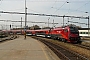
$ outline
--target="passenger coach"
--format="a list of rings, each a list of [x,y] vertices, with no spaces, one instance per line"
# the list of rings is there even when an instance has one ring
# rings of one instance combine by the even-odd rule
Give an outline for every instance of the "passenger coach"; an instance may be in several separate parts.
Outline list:
[[[90,28],[88,32],[88,28],[80,28],[79,31],[79,35],[82,37],[86,37],[90,36]]]

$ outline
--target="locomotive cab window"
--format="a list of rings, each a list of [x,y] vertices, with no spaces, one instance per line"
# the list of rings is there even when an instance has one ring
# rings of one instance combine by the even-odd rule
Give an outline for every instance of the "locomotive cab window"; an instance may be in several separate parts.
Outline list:
[[[73,32],[78,32],[78,29],[75,27],[70,27],[70,31]]]

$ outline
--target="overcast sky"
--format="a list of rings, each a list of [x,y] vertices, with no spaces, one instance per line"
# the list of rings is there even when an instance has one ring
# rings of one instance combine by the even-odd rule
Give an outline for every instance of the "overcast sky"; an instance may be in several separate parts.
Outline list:
[[[64,16],[62,15],[71,16],[81,16],[79,17],[83,16],[86,17],[90,15],[90,7],[89,9],[90,5],[90,0],[26,0],[26,4],[28,13],[33,13],[46,14],[57,15]],[[0,11],[11,12],[25,12],[25,0],[1,0],[0,3]],[[56,25],[56,27],[58,26],[62,26],[63,20],[63,18],[61,17],[54,17],[44,16],[40,16],[28,15],[27,17],[27,21],[42,22],[48,22],[48,18],[49,20],[49,22],[52,23],[54,19],[55,24],[56,23],[60,23]],[[20,21],[20,20],[22,16],[22,20],[25,21],[25,15],[17,14],[6,14],[0,13],[0,20],[7,20]],[[86,23],[88,22],[87,19],[83,19],[69,18],[64,18],[65,22],[64,20],[64,23],[68,23],[68,20],[75,22]],[[20,23],[18,22],[14,23],[16,22],[10,22],[0,21],[0,25],[1,25],[0,27],[4,29],[8,29],[10,27],[8,26],[7,26],[8,28],[5,28],[7,27],[3,25],[11,25],[9,24],[13,25],[20,25]],[[27,23],[28,26],[32,26],[37,24],[38,25],[41,27],[45,27],[49,25],[48,24],[40,23]],[[75,24],[82,27],[86,27],[88,26],[84,24],[82,25],[83,24],[71,23],[69,22],[69,24]],[[51,24],[48,26],[52,27],[53,25]],[[23,22],[23,26],[25,25]],[[87,13],[84,12],[89,12]],[[16,26],[12,26],[14,27]]]

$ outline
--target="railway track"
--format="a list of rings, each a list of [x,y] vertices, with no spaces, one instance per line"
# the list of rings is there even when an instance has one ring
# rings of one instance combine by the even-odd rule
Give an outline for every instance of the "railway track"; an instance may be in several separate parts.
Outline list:
[[[61,60],[89,60],[89,59],[83,56],[72,51],[61,46],[60,45],[50,41],[51,40],[46,40],[42,38],[37,37],[33,37],[36,39],[42,42],[48,46]]]
[[[18,37],[16,36],[8,36],[10,37],[0,38],[0,42],[3,42],[8,40],[12,40]]]
[[[90,46],[88,46],[80,44],[76,44],[74,45],[85,49],[90,50]]]

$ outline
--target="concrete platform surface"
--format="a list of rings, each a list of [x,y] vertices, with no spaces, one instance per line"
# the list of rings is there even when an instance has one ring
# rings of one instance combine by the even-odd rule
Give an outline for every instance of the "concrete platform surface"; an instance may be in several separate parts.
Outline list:
[[[27,37],[26,41],[25,39],[24,41],[24,36],[18,36],[20,37],[14,40],[8,41],[1,43],[0,44],[0,60],[59,60],[57,56],[53,53],[51,53],[53,52],[49,49],[43,44],[37,40],[34,39],[30,37]]]

